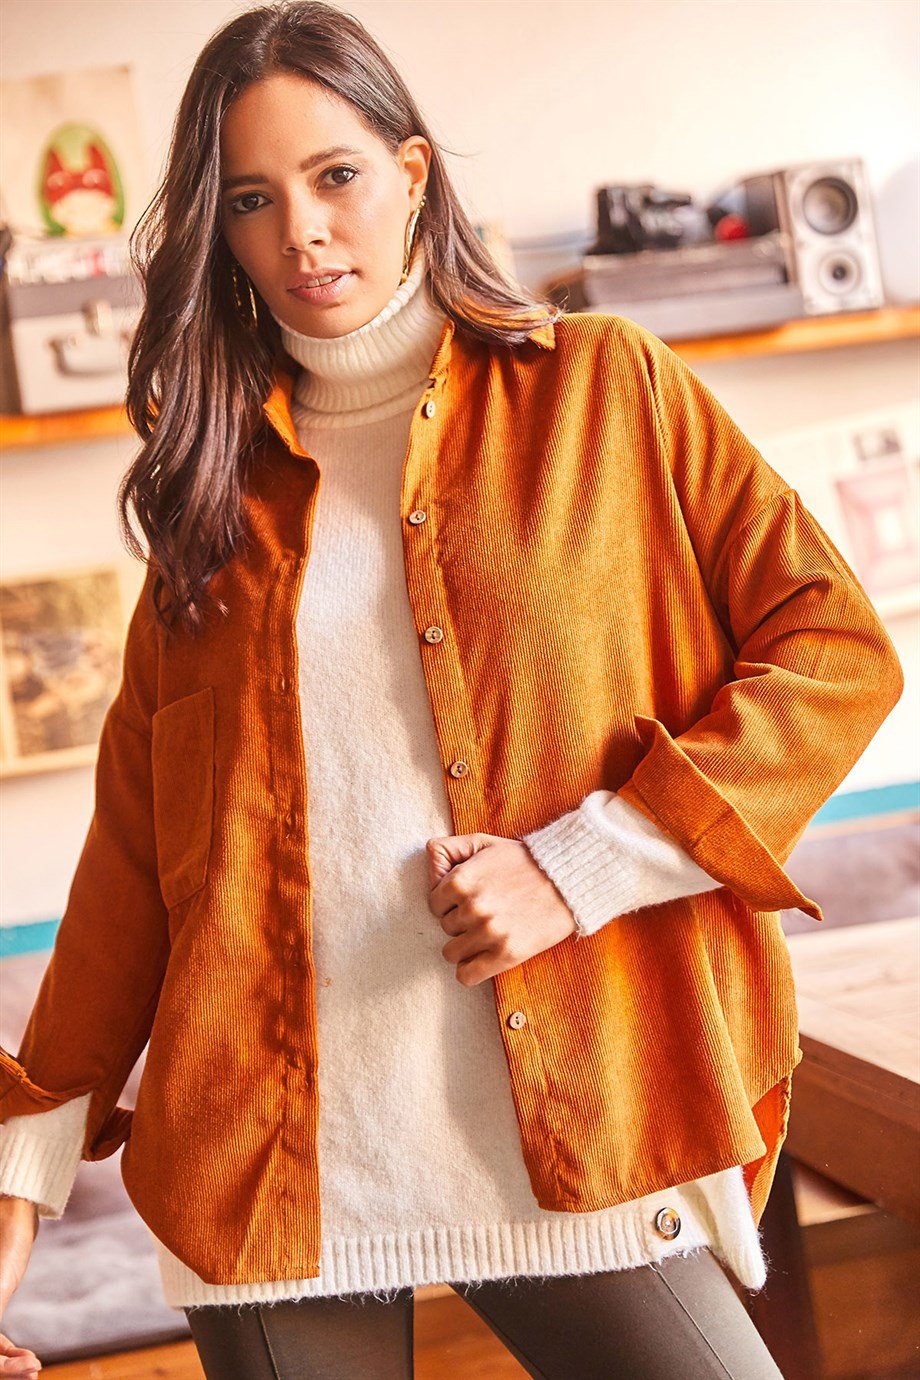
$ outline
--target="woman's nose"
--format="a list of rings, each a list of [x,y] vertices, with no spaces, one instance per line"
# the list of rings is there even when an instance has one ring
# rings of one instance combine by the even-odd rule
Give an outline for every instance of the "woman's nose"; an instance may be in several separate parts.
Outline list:
[[[283,251],[287,253],[297,253],[312,247],[328,243],[330,238],[329,229],[321,212],[311,200],[292,198],[283,211],[281,229]]]

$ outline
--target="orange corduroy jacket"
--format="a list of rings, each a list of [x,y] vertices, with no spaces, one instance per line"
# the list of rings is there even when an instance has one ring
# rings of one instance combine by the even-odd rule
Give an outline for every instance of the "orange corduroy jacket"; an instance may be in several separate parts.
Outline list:
[[[782,866],[809,821],[853,766],[903,691],[903,669],[871,601],[796,491],[771,467],[691,369],[651,332],[620,316],[573,312],[511,351],[475,339],[448,318],[411,423],[400,501],[406,581],[455,830],[520,837],[572,808],[593,788],[613,788],[675,838],[722,886],[622,916],[585,939],[570,938],[491,979],[524,1156],[535,1200],[545,1209],[586,1213],[741,1163],[759,1223],[788,1124],[792,1071],[801,1058],[792,970],[778,911],[789,906],[823,919]],[[122,1174],[130,1199],[159,1240],[210,1284],[317,1277],[321,1235],[315,990],[308,825],[309,764],[303,751],[295,621],[322,469],[299,445],[289,406],[294,373],[280,367],[265,405],[264,439],[244,497],[253,538],[212,580],[229,611],[201,637],[163,633],[150,604],[151,567],[129,625],[121,686],[104,722],[97,763],[95,808],[48,966],[16,1058],[3,1052],[0,1116],[38,1112],[91,1090],[84,1158],[103,1159],[124,1143]],[[116,1103],[144,1046],[148,1047],[134,1112]],[[386,774],[388,745],[366,771]]]

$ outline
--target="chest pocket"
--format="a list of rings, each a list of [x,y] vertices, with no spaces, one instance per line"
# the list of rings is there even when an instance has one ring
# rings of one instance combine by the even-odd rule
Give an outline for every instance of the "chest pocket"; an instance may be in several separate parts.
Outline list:
[[[208,686],[161,707],[152,717],[152,746],[153,807],[159,881],[165,905],[172,909],[203,886],[207,877],[213,824],[215,759],[213,687]]]

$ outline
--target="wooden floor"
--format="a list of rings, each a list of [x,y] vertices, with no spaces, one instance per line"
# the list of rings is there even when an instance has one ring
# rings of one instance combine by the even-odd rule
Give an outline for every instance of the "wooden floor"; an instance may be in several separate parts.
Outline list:
[[[477,1380],[527,1380],[527,1374],[474,1311],[448,1286],[431,1286],[416,1291],[415,1324],[415,1380],[446,1380],[450,1377],[473,1377]],[[182,1342],[88,1360],[43,1366],[40,1375],[62,1380],[204,1380],[193,1341]]]

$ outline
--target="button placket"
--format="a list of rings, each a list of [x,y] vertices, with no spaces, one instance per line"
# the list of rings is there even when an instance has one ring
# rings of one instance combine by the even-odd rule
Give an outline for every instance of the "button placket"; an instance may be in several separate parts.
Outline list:
[[[410,429],[408,450],[404,462],[401,499],[403,511],[417,536],[411,540],[405,533],[404,556],[408,594],[424,646],[441,648],[437,656],[422,655],[423,670],[438,741],[449,780],[459,780],[471,775],[470,746],[475,743],[474,727],[454,642],[454,655],[449,654],[450,628],[439,623],[422,624],[422,619],[434,609],[447,609],[447,600],[441,571],[435,556],[434,534],[428,520],[430,513],[417,499],[436,477],[437,432],[427,432],[414,420]],[[448,790],[454,828],[460,833],[475,827],[471,806],[452,798]],[[420,418],[431,419],[437,414],[438,404],[433,396],[445,388],[446,370],[430,380],[431,387],[421,407]],[[452,746],[456,756],[445,750],[446,742]],[[409,500],[414,487],[415,503]]]
[[[533,1185],[543,1196],[557,1200],[574,1200],[578,1195],[578,1184],[573,1181],[556,1122],[560,1110],[548,1088],[547,1072],[533,1011],[526,1011],[532,995],[518,966],[496,974],[493,980],[493,995],[497,1013],[503,1028],[503,1039],[509,1065],[515,1109],[524,1145],[541,1146],[540,1161],[541,1183]]]
[[[266,572],[262,602],[267,643],[274,653],[260,669],[265,725],[274,745],[268,756],[268,788],[273,808],[272,825],[278,865],[272,868],[273,905],[265,920],[274,954],[286,957],[280,965],[280,991],[273,980],[265,985],[259,1017],[278,1034],[278,1063],[283,1066],[277,1116],[277,1159],[296,1166],[296,1181],[308,1203],[320,1202],[319,1165],[315,1133],[317,1086],[316,999],[312,949],[313,918],[312,883],[307,844],[307,805],[308,777],[303,738],[302,711],[298,686],[297,610],[302,577],[309,555],[318,494],[322,480],[320,464],[297,445],[294,430],[269,413],[269,420],[291,454],[305,457],[304,482],[284,512],[284,526],[267,534],[266,545],[277,558]],[[279,1242],[296,1241],[302,1223],[295,1195],[280,1194],[276,1214]],[[277,1257],[289,1278],[287,1247],[278,1246]]]
[[[278,565],[278,587],[282,589],[286,582],[296,579],[300,558],[296,552],[287,552]],[[293,686],[293,681],[287,670],[280,670],[273,676],[273,687],[276,693],[282,696],[286,696]]]
[[[454,829],[461,834],[483,828],[484,788],[478,771],[478,736],[462,663],[462,652],[449,614],[452,607],[438,554],[451,557],[447,534],[437,529],[440,425],[449,421],[446,367],[430,379],[431,388],[412,420],[400,494],[400,511],[407,516],[403,536],[407,590],[420,644],[422,665],[442,761],[445,765],[447,793]],[[524,1144],[542,1147],[534,1158],[540,1165],[540,1183],[533,1185],[548,1199],[577,1199],[578,1191],[565,1155],[565,1143],[555,1123],[560,1110],[548,1092],[547,1072],[532,1009],[527,1015],[529,993],[521,970],[512,968],[495,975],[493,993],[510,1067],[512,1094]],[[443,636],[426,636],[425,629],[437,629]]]

